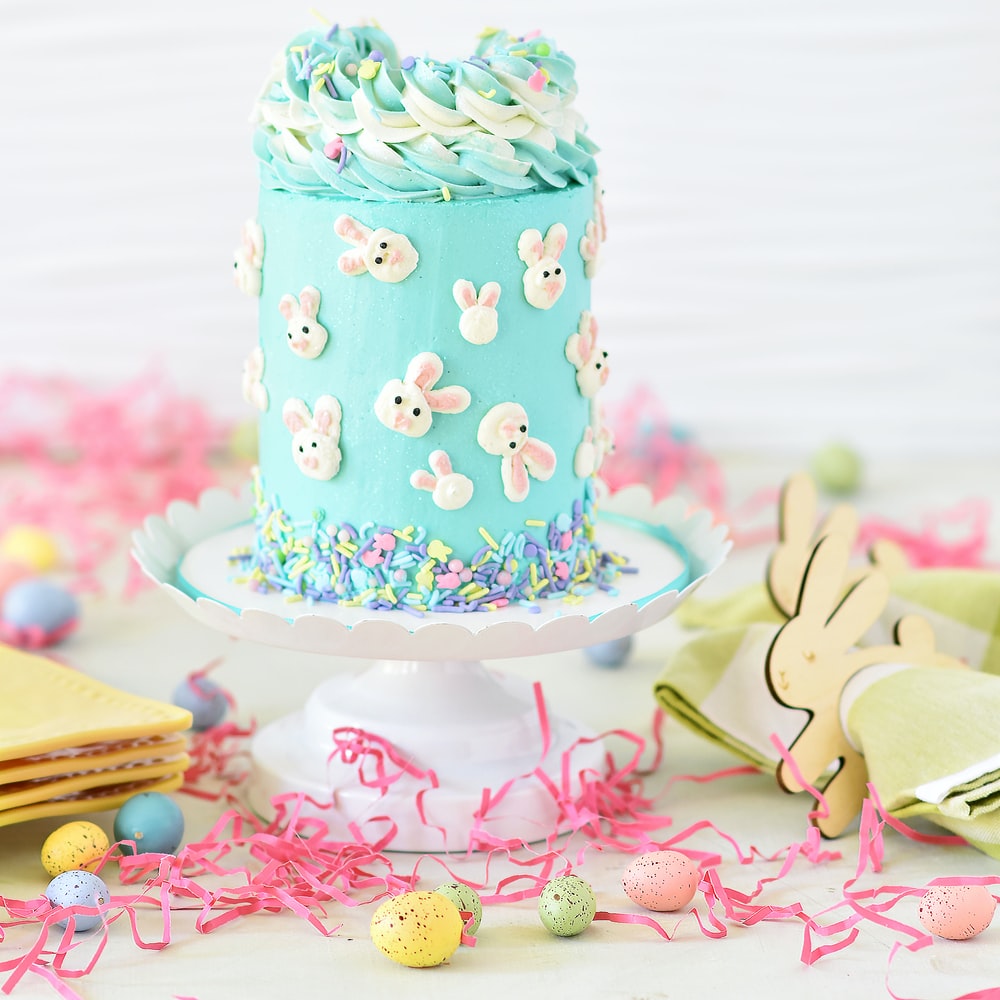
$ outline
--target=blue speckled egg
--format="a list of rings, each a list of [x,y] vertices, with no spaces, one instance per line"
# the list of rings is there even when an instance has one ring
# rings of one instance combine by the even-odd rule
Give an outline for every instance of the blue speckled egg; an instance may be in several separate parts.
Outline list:
[[[9,587],[4,597],[0,617],[7,624],[20,629],[35,627],[46,633],[53,632],[79,617],[79,607],[76,598],[65,589],[45,579],[31,578],[16,583]]]
[[[209,679],[199,676],[192,676],[184,679],[174,690],[172,699],[174,704],[191,712],[193,719],[192,728],[197,731],[204,731],[220,723],[228,710],[228,700],[219,686]]]
[[[590,646],[585,649],[585,654],[590,661],[599,666],[606,667],[619,667],[627,660],[632,648],[633,638],[630,634],[620,638]]]
[[[135,841],[137,853],[175,854],[183,839],[184,819],[181,810],[173,800],[164,794],[155,792],[144,792],[133,796],[122,805],[116,815],[113,826],[114,836],[117,841]],[[122,844],[120,849],[127,854],[132,854],[130,845]]]
[[[564,875],[550,880],[543,888],[538,900],[538,911],[542,924],[552,933],[561,937],[571,937],[579,934],[588,927],[593,920],[596,912],[596,898],[591,885],[576,875]]]
[[[111,896],[107,886],[102,879],[93,873],[81,870],[71,870],[57,875],[49,884],[45,893],[46,897],[54,907],[84,906],[89,907],[102,906],[110,901]],[[89,930],[101,924],[104,918],[99,914],[91,915],[77,915],[73,917],[76,932]],[[66,927],[69,921],[68,917],[57,922],[57,926]]]

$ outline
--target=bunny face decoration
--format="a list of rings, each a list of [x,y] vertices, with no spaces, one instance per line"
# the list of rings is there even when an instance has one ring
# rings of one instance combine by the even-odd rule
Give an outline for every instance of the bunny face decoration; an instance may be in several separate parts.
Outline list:
[[[465,388],[457,385],[434,389],[443,372],[443,364],[440,357],[432,352],[422,352],[410,360],[403,379],[392,379],[384,385],[374,404],[374,411],[380,422],[389,429],[411,437],[421,437],[431,428],[433,412],[461,413],[469,406],[472,397]]]
[[[429,463],[432,471],[420,470],[414,471],[410,478],[411,485],[417,489],[431,491],[434,504],[444,510],[455,510],[464,507],[471,499],[474,489],[473,483],[468,477],[453,471],[450,458],[444,450],[435,450],[429,457]]]
[[[263,349],[258,345],[251,352],[245,361],[242,376],[242,390],[244,399],[262,412],[267,410],[269,403],[268,393],[263,381],[265,359]]]
[[[292,294],[285,294],[279,302],[279,311],[287,322],[287,343],[293,353],[304,359],[315,359],[321,354],[328,340],[328,331],[317,320],[318,311],[320,304],[320,292],[312,286],[306,286],[301,291],[298,299]]]
[[[305,476],[320,481],[330,480],[337,475],[341,464],[341,452],[339,444],[342,414],[338,399],[329,395],[323,395],[317,399],[312,412],[303,400],[296,398],[287,399],[282,410],[283,423],[292,433],[292,453],[296,465]]]
[[[566,226],[561,223],[554,223],[548,230],[544,238],[536,228],[523,231],[518,241],[518,255],[527,267],[523,277],[524,294],[530,305],[542,310],[551,308],[563,293],[566,285],[566,273],[559,260],[568,238]]]
[[[238,288],[246,294],[255,297],[260,296],[262,284],[262,271],[264,246],[263,228],[254,220],[246,220],[241,232],[241,244],[234,254],[234,279]]]
[[[477,432],[478,443],[487,453],[501,457],[501,474],[505,495],[511,502],[522,502],[527,498],[529,491],[529,474],[540,481],[548,480],[556,468],[556,454],[548,444],[528,436],[528,417],[522,405],[512,402],[503,402],[492,407],[482,419]]]
[[[596,343],[597,333],[597,323],[592,314],[585,310],[581,315],[577,332],[570,335],[565,346],[565,357],[576,368],[576,378],[580,394],[591,400],[602,386],[606,384],[609,376],[608,355],[606,351],[599,350]]]
[[[501,292],[501,286],[496,282],[486,282],[477,294],[472,282],[465,279],[458,279],[453,286],[453,297],[462,311],[459,323],[459,330],[464,339],[472,344],[481,345],[491,342],[496,336],[498,329],[498,316],[496,308]]]
[[[412,273],[417,266],[419,255],[408,238],[387,228],[371,229],[346,214],[338,217],[334,226],[336,233],[355,247],[351,250],[344,251],[338,259],[338,266],[343,273],[351,276],[369,273],[377,280],[388,283],[399,283]]]

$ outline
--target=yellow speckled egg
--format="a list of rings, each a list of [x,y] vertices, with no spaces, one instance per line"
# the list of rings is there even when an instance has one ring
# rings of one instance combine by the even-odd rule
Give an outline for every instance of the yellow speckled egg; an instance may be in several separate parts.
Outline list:
[[[43,844],[41,852],[41,863],[50,876],[54,877],[68,871],[89,870],[102,858],[109,848],[109,839],[102,829],[93,823],[85,821],[75,821],[63,825],[50,834]]]
[[[373,915],[370,927],[372,942],[391,960],[410,968],[425,968],[439,965],[448,959],[460,946],[463,927],[463,922],[458,909],[453,902],[437,892],[425,891],[413,891],[388,899],[381,904]]]
[[[6,531],[0,539],[0,557],[27,567],[38,573],[44,573],[56,568],[60,561],[58,545],[50,534],[44,530],[31,525],[22,524],[13,526]]]
[[[623,888],[627,896],[635,903],[647,909],[662,912],[675,911],[689,904],[694,897],[700,880],[700,872],[697,864],[681,852],[667,850],[648,852],[634,859],[625,870],[623,877]]]

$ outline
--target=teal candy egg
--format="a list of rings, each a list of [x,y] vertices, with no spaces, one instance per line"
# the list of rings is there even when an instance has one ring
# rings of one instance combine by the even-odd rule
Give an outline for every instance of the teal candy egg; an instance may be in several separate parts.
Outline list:
[[[596,898],[591,885],[576,875],[565,875],[550,880],[543,889],[538,900],[538,911],[542,924],[552,933],[561,937],[571,937],[579,934],[591,924],[596,912]]]
[[[630,634],[620,638],[590,646],[585,649],[585,654],[590,661],[599,666],[606,667],[618,667],[625,663],[632,649],[633,638]]]
[[[0,617],[5,623],[19,629],[37,628],[46,633],[52,632],[70,623],[78,617],[79,610],[76,598],[63,588],[44,579],[32,578],[13,583],[4,596]]]
[[[458,882],[451,882],[436,887],[433,891],[451,900],[459,910],[470,913],[472,918],[466,929],[467,934],[475,935],[480,926],[483,913],[482,903],[477,892],[469,886]]]
[[[117,841],[135,841],[137,853],[175,854],[183,839],[184,825],[183,814],[175,802],[165,794],[154,792],[144,792],[131,797],[120,808],[114,820],[114,836]],[[121,849],[123,853],[132,854],[131,846],[122,844]]]
[[[205,677],[194,676],[186,678],[177,686],[173,693],[173,704],[192,712],[192,728],[197,731],[203,731],[220,723],[228,710],[228,700],[219,686]]]
[[[57,875],[48,885],[45,895],[53,907],[85,906],[89,907],[102,906],[110,901],[111,896],[107,886],[102,879],[93,873],[81,870],[71,870]],[[75,932],[90,930],[102,923],[103,917],[99,914],[93,915],[74,915]],[[57,926],[66,927],[69,921],[68,917],[57,922]]]

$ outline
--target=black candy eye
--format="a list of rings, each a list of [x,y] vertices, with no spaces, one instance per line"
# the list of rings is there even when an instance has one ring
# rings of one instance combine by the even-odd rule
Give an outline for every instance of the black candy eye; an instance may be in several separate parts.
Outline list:
[[[421,408],[417,407],[413,409],[413,415],[415,416],[419,416],[421,412]]]
[[[304,448],[301,444],[298,449],[300,453],[304,452]]]
[[[379,243],[379,247],[384,250],[385,249],[387,249],[388,245],[385,241]]]
[[[550,276],[550,272],[548,270],[544,270],[543,272],[543,276],[544,278],[548,278]]]
[[[394,397],[394,403],[399,406],[402,402],[402,397],[398,395]]]
[[[601,362],[597,362],[594,367],[598,370],[602,369],[602,364]]]
[[[516,447],[516,443],[512,441],[508,444],[511,449],[515,449]]]
[[[378,256],[373,259],[376,264],[380,264],[384,261],[382,256]]]
[[[520,430],[523,434],[527,432],[527,426],[523,424],[521,425],[520,426]]]
[[[311,447],[314,448],[318,447],[318,443],[314,441],[314,442],[311,443]]]
[[[292,338],[292,333],[289,331],[287,334],[288,339],[291,340]]]
[[[308,326],[304,326],[300,329],[302,333],[308,335],[310,331],[310,329]]]
[[[554,272],[557,276],[561,274],[561,268],[557,267]]]

